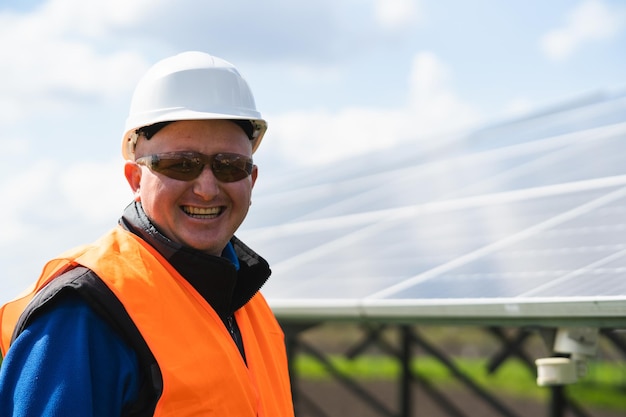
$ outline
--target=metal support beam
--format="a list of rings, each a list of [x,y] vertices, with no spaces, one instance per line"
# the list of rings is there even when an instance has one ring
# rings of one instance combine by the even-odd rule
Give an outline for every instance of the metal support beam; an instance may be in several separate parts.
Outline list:
[[[533,360],[523,351],[523,345],[527,339],[532,333],[523,328],[519,329],[516,329],[516,333],[512,339],[499,327],[487,327],[488,332],[495,336],[502,343],[502,348],[495,354],[491,357],[487,365],[487,369],[490,374],[492,374],[507,360],[512,356],[519,358],[524,364],[526,364],[531,372],[536,373],[536,368]]]
[[[416,331],[412,331],[411,336],[415,343],[421,347],[442,364],[461,382],[487,404],[499,412],[503,417],[516,417],[516,414],[493,396],[473,381],[450,360],[445,353],[441,352],[423,338],[419,336]]]
[[[324,354],[313,347],[309,344],[302,341],[300,343],[300,347],[302,351],[311,355],[323,365],[327,372],[333,376],[337,381],[341,383],[381,415],[391,417],[395,417],[395,413],[387,408],[384,404],[377,400],[360,385],[337,369]]]
[[[416,348],[438,361],[442,365],[477,398],[490,407],[501,417],[517,417],[516,413],[464,373],[447,354],[428,342],[413,325],[370,323],[360,324],[364,331],[363,337],[348,347],[344,354],[347,359],[354,359],[366,353],[368,349],[374,347],[398,361],[400,368],[400,373],[397,380],[397,410],[392,410],[375,396],[354,378],[344,374],[333,362],[326,353],[302,339],[302,332],[322,323],[292,324],[283,324],[289,358],[295,407],[302,405],[306,406],[310,413],[318,417],[331,417],[311,396],[301,392],[297,373],[294,367],[294,361],[298,354],[303,353],[309,355],[321,364],[328,374],[378,415],[385,417],[411,417],[415,415],[417,400],[415,396],[415,387],[419,387],[447,416],[454,417],[467,417],[472,414],[471,410],[463,410],[414,368],[415,360],[423,355],[416,355]],[[491,327],[486,330],[495,337],[502,346],[488,363],[488,372],[495,372],[505,361],[514,357],[521,359],[532,371],[536,370],[524,349],[524,344],[533,332],[519,328],[512,335],[500,328]],[[548,411],[550,417],[564,417],[568,410],[577,417],[586,417],[590,416],[579,405],[567,397],[566,386],[552,386]],[[618,334],[611,331],[602,332],[626,357],[626,341]]]
[[[400,417],[412,417],[412,397],[411,392],[412,372],[411,368],[412,360],[412,341],[409,326],[400,326],[401,345],[400,360],[401,368],[401,372],[399,388],[399,393]]]

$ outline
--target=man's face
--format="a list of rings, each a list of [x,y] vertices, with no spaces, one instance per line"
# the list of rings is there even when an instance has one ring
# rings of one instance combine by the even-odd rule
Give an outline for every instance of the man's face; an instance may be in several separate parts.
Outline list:
[[[245,218],[251,201],[251,192],[257,176],[257,167],[254,166],[252,175],[235,182],[221,182],[216,179],[210,167],[206,166],[198,178],[188,181],[176,180],[130,161],[125,166],[126,177],[135,194],[135,198],[141,202],[147,215],[160,231],[173,241],[218,257],[226,245]],[[191,151],[211,155],[219,153],[234,153],[251,157],[251,142],[241,128],[232,122],[224,120],[194,120],[175,122],[167,125],[148,140],[140,137],[135,152],[136,158],[161,153]]]

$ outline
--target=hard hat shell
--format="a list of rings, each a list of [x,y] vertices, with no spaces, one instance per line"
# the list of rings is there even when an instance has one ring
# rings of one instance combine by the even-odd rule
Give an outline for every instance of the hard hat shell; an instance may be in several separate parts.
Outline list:
[[[220,58],[202,52],[192,51],[182,53],[162,60],[153,65],[138,83],[132,98],[129,115],[126,121],[122,147],[122,153],[125,159],[132,159],[137,139],[137,129],[160,122],[187,120],[226,119],[249,120],[253,126],[253,132],[251,137],[253,152],[257,149],[267,128],[267,124],[258,111],[250,88],[235,66]]]

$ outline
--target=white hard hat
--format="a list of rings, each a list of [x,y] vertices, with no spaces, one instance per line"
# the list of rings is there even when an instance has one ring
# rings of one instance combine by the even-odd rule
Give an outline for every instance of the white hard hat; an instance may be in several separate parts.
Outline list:
[[[161,60],[151,67],[139,82],[132,97],[129,115],[126,121],[122,147],[122,153],[125,159],[132,159],[137,139],[137,129],[160,122],[187,120],[217,119],[248,120],[252,125],[251,139],[253,152],[257,149],[267,128],[267,124],[257,110],[251,90],[234,65],[224,60],[202,52],[186,52]]]

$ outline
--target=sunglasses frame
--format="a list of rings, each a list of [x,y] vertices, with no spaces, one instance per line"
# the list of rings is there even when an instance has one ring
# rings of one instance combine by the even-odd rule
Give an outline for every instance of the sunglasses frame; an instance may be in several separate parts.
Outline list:
[[[223,152],[211,155],[202,154],[198,152],[187,151],[185,152],[172,152],[148,155],[136,159],[135,163],[148,167],[152,171],[159,173],[169,178],[181,181],[192,181],[199,177],[207,166],[209,166],[213,174],[218,181],[227,183],[239,181],[251,175],[254,166],[252,158],[240,154]],[[164,163],[168,164],[165,166],[160,166]]]

